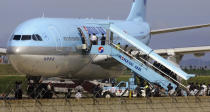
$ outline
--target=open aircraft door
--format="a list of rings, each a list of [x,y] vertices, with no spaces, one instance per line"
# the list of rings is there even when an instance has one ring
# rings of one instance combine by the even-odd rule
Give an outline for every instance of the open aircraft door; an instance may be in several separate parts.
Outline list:
[[[81,37],[83,41],[82,43],[86,45],[88,49],[89,47],[90,49],[91,44],[90,39],[90,35],[95,34],[97,35],[95,36],[100,37],[97,39],[101,40],[100,39],[102,35],[102,34],[106,35],[106,31],[102,26],[98,25],[90,25],[86,26],[82,26],[78,27],[78,31],[80,32]]]
[[[62,45],[61,36],[56,27],[54,26],[50,26],[49,25],[48,30],[51,36],[54,40],[56,44],[56,50],[58,51],[62,51],[63,49]]]

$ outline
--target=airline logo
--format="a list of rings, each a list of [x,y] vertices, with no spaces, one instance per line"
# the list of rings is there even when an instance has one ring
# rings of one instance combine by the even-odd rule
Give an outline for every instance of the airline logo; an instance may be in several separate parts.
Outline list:
[[[104,51],[104,47],[99,47],[98,50],[99,53],[103,53]]]

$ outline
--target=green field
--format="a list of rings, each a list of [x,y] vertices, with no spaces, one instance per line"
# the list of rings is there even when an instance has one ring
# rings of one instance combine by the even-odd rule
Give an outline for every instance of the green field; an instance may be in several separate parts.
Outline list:
[[[198,76],[205,76],[210,75],[210,70],[199,70],[201,69],[195,70],[196,69],[189,70],[185,69],[184,71],[190,74],[196,74]]]
[[[18,81],[22,81],[23,82],[22,86],[24,87],[21,87],[25,89],[26,87],[26,81],[27,83],[26,78],[25,76],[0,76],[0,93],[7,93],[14,88],[15,88],[15,82]]]
[[[17,72],[12,66],[13,65],[7,64],[0,64],[0,75],[24,75],[22,74]]]
[[[17,72],[13,69],[11,65],[0,65],[0,93],[4,92],[11,89],[15,87],[15,84],[14,86],[15,81],[20,81],[24,82],[23,87],[26,88],[26,77],[24,75]],[[202,83],[210,84],[210,70],[184,70],[188,73],[193,74],[199,74],[196,77],[192,78],[187,81],[183,81],[184,84],[186,84],[190,82],[199,83],[199,84]],[[128,80],[130,76],[128,72],[130,71],[125,71],[125,74],[127,75],[123,75],[117,78],[118,83],[120,81],[128,81]],[[8,89],[9,87],[10,89]]]

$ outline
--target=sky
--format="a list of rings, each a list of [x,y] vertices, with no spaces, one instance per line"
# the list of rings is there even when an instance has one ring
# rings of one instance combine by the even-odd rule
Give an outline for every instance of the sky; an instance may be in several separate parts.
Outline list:
[[[0,0],[0,47],[6,47],[7,41],[10,35],[19,24],[29,19],[34,18],[41,17],[44,12],[45,17],[68,18],[84,18],[115,19],[119,19],[123,20],[128,16],[131,6],[133,0]],[[158,29],[183,26],[194,25],[210,23],[210,6],[210,0],[148,0],[147,5],[147,21],[151,26],[152,29]],[[156,35],[152,36],[152,41],[151,39],[150,45],[153,49],[166,48],[186,47],[197,46],[201,46],[210,45],[210,28],[204,28],[200,29],[171,33]],[[208,59],[209,54],[203,58]],[[188,55],[187,58],[192,57],[192,55]]]

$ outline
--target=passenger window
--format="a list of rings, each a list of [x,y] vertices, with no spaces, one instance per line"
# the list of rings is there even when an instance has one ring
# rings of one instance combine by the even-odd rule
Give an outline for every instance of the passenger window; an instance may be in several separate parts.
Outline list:
[[[21,41],[22,40],[31,40],[31,35],[22,35]]]
[[[13,41],[14,40],[20,40],[21,36],[22,35],[14,35]]]

